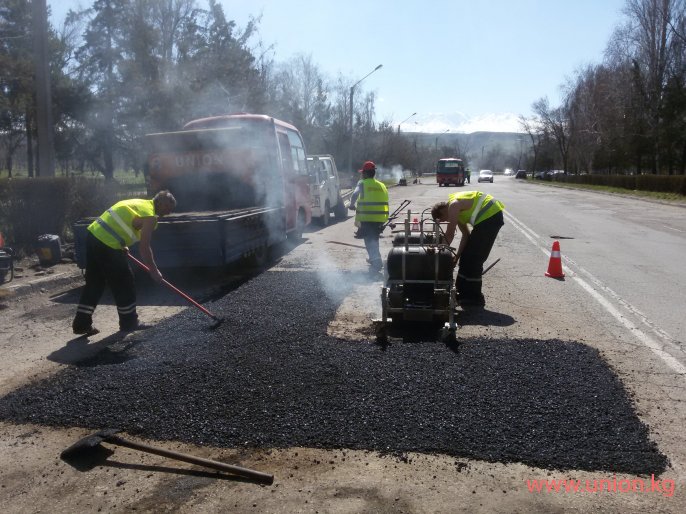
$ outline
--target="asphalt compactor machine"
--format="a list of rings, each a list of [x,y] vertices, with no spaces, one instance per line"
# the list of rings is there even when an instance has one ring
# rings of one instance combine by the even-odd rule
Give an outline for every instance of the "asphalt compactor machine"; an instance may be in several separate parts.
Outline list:
[[[381,291],[382,317],[377,322],[376,331],[377,341],[382,344],[388,343],[388,328],[390,324],[420,322],[443,323],[440,333],[440,338],[446,342],[456,342],[455,310],[457,303],[453,274],[455,263],[455,250],[445,243],[443,232],[439,223],[425,217],[428,209],[421,213],[421,219],[413,218],[412,212],[408,210],[403,230],[395,232],[393,246],[388,255],[386,264],[387,280]]]

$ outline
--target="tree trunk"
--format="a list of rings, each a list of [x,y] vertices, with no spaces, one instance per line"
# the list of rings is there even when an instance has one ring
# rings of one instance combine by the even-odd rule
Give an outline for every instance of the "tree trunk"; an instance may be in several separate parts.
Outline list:
[[[28,176],[32,178],[34,175],[33,147],[32,127],[32,118],[31,114],[30,109],[27,109],[26,114],[26,138],[27,156],[27,160]]]

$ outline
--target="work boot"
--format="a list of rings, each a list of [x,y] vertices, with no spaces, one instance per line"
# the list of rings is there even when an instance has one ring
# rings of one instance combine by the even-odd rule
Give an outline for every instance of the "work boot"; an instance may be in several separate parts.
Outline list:
[[[92,326],[85,328],[73,328],[73,333],[76,335],[83,336],[87,337],[95,335],[99,333],[98,329]]]

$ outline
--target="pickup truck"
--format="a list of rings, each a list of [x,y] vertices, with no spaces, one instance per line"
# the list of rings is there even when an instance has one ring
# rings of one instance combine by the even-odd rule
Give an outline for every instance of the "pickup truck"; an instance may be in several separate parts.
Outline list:
[[[347,218],[347,206],[352,190],[342,188],[334,157],[328,154],[320,155],[311,155],[307,157],[310,176],[310,194],[312,202],[311,207],[312,217],[318,219],[321,225],[327,226],[330,222],[332,212],[337,220],[343,220]]]
[[[144,143],[147,150],[146,175],[150,197],[163,188],[170,190],[177,200],[177,207],[173,214],[160,219],[151,242],[157,264],[161,267],[213,267],[227,265],[244,258],[252,258],[258,265],[266,259],[270,247],[287,239],[300,240],[304,229],[311,219],[310,181],[304,144],[299,131],[292,125],[264,115],[242,114],[205,118],[187,123],[181,131],[145,135]],[[76,260],[79,267],[85,268],[86,230],[94,218],[78,220],[74,226]],[[135,245],[131,253],[137,254]]]

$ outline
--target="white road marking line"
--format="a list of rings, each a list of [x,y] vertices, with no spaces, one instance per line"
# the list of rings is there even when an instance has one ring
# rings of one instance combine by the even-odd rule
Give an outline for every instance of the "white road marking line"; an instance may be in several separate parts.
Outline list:
[[[686,375],[686,367],[663,349],[666,345],[660,344],[629,321],[603,296],[573,271],[568,268],[567,273],[586,291],[612,316],[616,319],[626,328],[641,342],[658,356],[675,372],[682,375]],[[563,256],[563,260],[569,265],[571,264],[588,277],[597,287],[611,296],[621,305],[633,314],[660,337],[667,339],[669,345],[680,352],[684,351],[668,333],[658,327],[636,308],[624,300],[615,292],[571,259]],[[538,235],[506,210],[505,215],[514,227],[546,255],[550,252],[541,245],[537,239],[541,239]]]
[[[686,375],[686,367],[671,355],[664,351],[660,346],[660,344],[639,329],[629,321],[606,299],[581,278],[574,276],[574,280],[601,304],[605,310],[619,321],[623,325],[640,341],[658,356],[671,368],[678,374]]]

